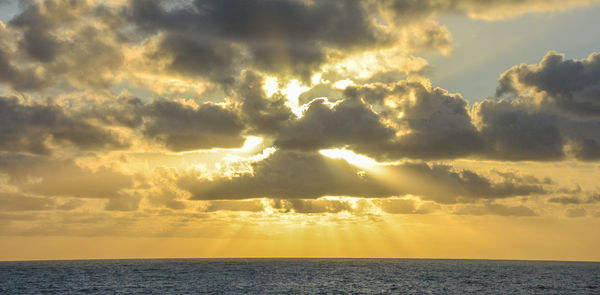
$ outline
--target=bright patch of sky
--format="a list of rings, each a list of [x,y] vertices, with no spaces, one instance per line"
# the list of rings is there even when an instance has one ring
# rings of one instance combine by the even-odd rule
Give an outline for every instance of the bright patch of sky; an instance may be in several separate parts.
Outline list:
[[[547,52],[552,50],[566,54],[567,58],[581,59],[596,51],[600,51],[600,36],[597,31],[600,26],[600,6],[590,6],[559,12],[540,14],[528,14],[515,18],[502,21],[489,21],[470,19],[460,16],[446,16],[439,19],[440,23],[446,25],[453,36],[454,50],[449,56],[426,56],[432,67],[431,79],[434,85],[447,89],[452,92],[460,92],[469,102],[478,101],[494,95],[499,75],[512,66],[522,63],[537,64]]]
[[[0,1],[0,20],[4,23],[6,23],[19,11],[18,6],[18,2],[16,1]]]

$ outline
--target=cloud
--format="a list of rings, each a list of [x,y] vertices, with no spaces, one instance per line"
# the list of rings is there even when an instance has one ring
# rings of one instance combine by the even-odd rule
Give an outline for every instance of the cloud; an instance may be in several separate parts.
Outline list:
[[[32,195],[28,195],[17,192],[0,192],[0,211],[5,211],[9,212],[16,211],[49,211],[60,210],[69,211],[80,207],[84,203],[80,200],[65,198],[55,198],[43,197]]]
[[[13,56],[15,53],[13,47],[15,40],[14,35],[5,25],[0,23],[0,81],[8,84],[17,89],[36,89],[42,87],[44,83],[43,79],[37,71],[36,73],[35,68],[18,66],[14,63],[15,60]]]
[[[210,78],[216,70],[218,78],[222,79],[235,72],[236,60],[244,59],[246,64],[255,69],[279,75],[286,73],[308,79],[312,73],[327,61],[329,55],[335,50],[340,52],[364,48],[370,48],[389,43],[389,37],[384,30],[379,29],[366,9],[363,1],[310,2],[289,0],[281,1],[243,1],[237,0],[215,1],[196,1],[187,5],[167,9],[164,2],[136,0],[127,9],[128,16],[140,31],[150,34],[161,32],[160,51],[171,56],[169,67],[173,70],[177,70]],[[208,63],[195,63],[204,60]]]
[[[147,103],[145,103],[139,98],[129,95],[122,95],[102,101],[94,101],[90,103],[81,105],[74,115],[81,118],[89,118],[97,120],[103,125],[108,126],[121,126],[133,129],[137,128],[143,125],[144,121],[144,116],[146,112]]]
[[[344,91],[346,98],[330,103],[325,99],[314,99],[306,108],[303,117],[290,123],[279,132],[274,144],[285,149],[305,149],[305,150],[346,146],[356,151],[381,159],[416,158],[448,158],[472,155],[482,150],[482,142],[469,114],[467,102],[459,95],[451,94],[440,88],[428,88],[417,82],[398,82],[390,85],[378,83],[348,88]]]
[[[566,210],[566,213],[567,217],[572,218],[582,217],[586,216],[588,212],[583,208],[570,208]]]
[[[377,2],[382,10],[389,11],[388,16],[393,21],[402,23],[409,22],[442,14],[461,14],[466,15],[472,18],[490,20],[498,20],[516,16],[527,13],[564,10],[569,8],[588,5],[596,1],[578,0],[571,1],[551,0],[518,0],[514,1],[494,0],[387,0]]]
[[[12,45],[18,49],[13,52],[0,52],[0,68],[2,68],[2,54],[11,59],[18,59],[22,69],[18,69],[9,63],[5,63],[4,71],[0,70],[0,78],[2,78],[1,72],[12,73],[17,76],[4,78],[16,89],[23,90],[41,90],[50,86],[57,86],[64,89],[69,87],[84,88],[105,88],[112,82],[124,61],[119,39],[113,27],[101,16],[90,1],[65,1],[45,0],[41,1],[25,1],[22,10],[9,21],[7,29],[19,37],[12,41]]]
[[[564,204],[562,205],[578,204],[582,203],[582,200],[580,198],[576,197],[573,197],[563,196],[561,197],[555,197],[548,199],[548,202],[555,203]]]
[[[564,157],[563,149],[564,140],[560,133],[558,122],[553,114],[536,109],[530,109],[525,105],[519,102],[485,100],[480,103],[476,103],[473,109],[474,116],[479,126],[481,135],[486,144],[486,154],[493,158],[509,160],[557,160]]]
[[[409,43],[419,51],[434,52],[439,52],[445,55],[449,54],[452,50],[452,39],[451,34],[446,26],[440,25],[435,22],[434,22],[418,26],[412,33]]]
[[[384,105],[389,105],[387,117],[396,125],[400,133],[397,138],[383,145],[383,149],[371,152],[374,154],[379,154],[391,158],[405,157],[428,158],[445,158],[475,154],[482,146],[476,130],[471,121],[468,109],[468,103],[459,94],[451,94],[440,88],[429,88],[419,83],[396,83],[383,97],[364,97],[368,100],[373,100]]]
[[[149,121],[144,126],[143,132],[146,137],[163,142],[166,146],[172,150],[178,151],[218,147],[241,147],[245,139],[240,135],[244,127],[237,114],[231,110],[216,104],[208,103],[204,103],[195,107],[189,107],[173,101],[163,100],[157,100],[147,106],[148,117]]]
[[[455,214],[462,215],[489,215],[512,216],[536,216],[537,214],[532,209],[525,206],[520,205],[516,206],[511,206],[500,204],[487,203],[482,205],[466,205],[460,206],[456,209]]]
[[[144,139],[162,144],[167,148],[173,151],[182,151],[215,148],[230,148],[241,147],[245,140],[242,134],[247,128],[247,124],[239,111],[231,103],[223,103],[219,104],[208,102],[197,103],[196,100],[157,98],[147,103],[138,98],[128,95],[117,97],[102,101],[92,101],[77,109],[72,111],[74,117],[95,119],[101,125],[123,127],[134,132],[139,131]]]
[[[3,30],[0,43],[6,43],[0,50],[0,79],[18,90],[44,90],[52,86],[68,91],[70,87],[102,91],[128,79],[140,79],[141,72],[204,80],[230,86],[238,80],[242,71],[249,69],[285,77],[298,77],[305,81],[325,66],[353,55],[371,51],[387,50],[393,47],[403,48],[404,59],[411,60],[410,51],[421,50],[448,53],[451,49],[451,38],[447,28],[435,22],[429,17],[444,13],[460,13],[475,17],[500,18],[525,12],[555,10],[587,4],[590,1],[543,1],[539,0],[513,1],[436,0],[418,1],[395,0],[375,1],[326,1],[270,0],[266,1],[234,0],[217,1],[207,0],[182,2],[137,0],[127,1],[70,1],[42,0],[22,2],[21,10]],[[386,58],[384,63],[396,63],[396,58]]]
[[[140,196],[128,196],[122,194],[114,198],[109,199],[105,208],[106,210],[113,211],[134,211],[138,209],[141,198]]]
[[[380,167],[379,174],[367,172],[349,164],[344,160],[328,158],[318,153],[306,152],[277,151],[266,159],[252,163],[252,173],[212,179],[202,178],[192,173],[179,178],[178,183],[181,188],[190,192],[193,200],[215,200],[260,198],[264,197],[278,199],[315,199],[325,196],[343,196],[376,198],[398,196],[409,194],[420,196],[424,199],[442,203],[470,202],[480,199],[494,199],[547,193],[547,186],[537,183],[529,183],[527,179],[506,178],[501,181],[493,181],[470,170],[456,170],[444,165],[429,165],[425,163],[405,163]]]
[[[421,202],[411,199],[374,199],[352,198],[331,199],[327,198],[319,198],[317,199],[260,199],[238,200],[212,200],[201,206],[201,212],[208,212],[226,211],[235,212],[271,212],[271,214],[321,214],[346,212],[358,216],[376,214],[381,214],[376,210],[379,208],[384,212],[390,214],[428,214],[442,209],[439,205],[433,202]]]
[[[261,134],[272,134],[278,131],[286,123],[295,117],[286,103],[286,99],[279,93],[274,94],[272,98],[268,98],[263,88],[264,82],[264,77],[253,71],[245,71],[239,84],[234,87],[234,98],[239,105],[239,112],[250,132]]]
[[[509,70],[500,77],[498,95],[510,97],[506,99],[488,99],[474,104],[471,111],[467,102],[459,94],[452,94],[441,88],[433,88],[422,83],[402,81],[387,84],[373,83],[348,87],[344,92],[345,97],[332,104],[321,98],[308,104],[304,117],[292,122],[282,129],[275,141],[280,148],[314,149],[340,147],[345,146],[357,152],[382,160],[409,158],[429,159],[466,157],[518,161],[526,160],[553,161],[572,156],[578,159],[591,161],[600,158],[600,139],[596,135],[600,130],[600,120],[590,115],[591,106],[586,114],[565,109],[559,101],[551,97],[549,90],[540,90],[531,86],[524,87],[522,82],[515,82],[523,77],[554,88],[552,92],[558,93],[573,89],[596,87],[596,70],[590,64],[596,59],[594,53],[585,61],[562,61],[562,57],[550,52],[539,65],[522,65]],[[548,67],[549,60],[557,59],[566,66],[558,66],[547,74],[540,74]],[[563,68],[572,70],[577,79],[562,79],[560,75],[554,78],[549,77],[563,72]],[[351,116],[337,110],[350,104],[356,112]],[[576,81],[584,86],[558,86]],[[588,99],[592,104],[597,96],[591,95]]]
[[[359,99],[344,99],[332,106],[326,99],[315,99],[308,106],[302,118],[294,121],[280,131],[275,142],[277,146],[287,149],[299,149],[312,150],[347,145],[367,146],[373,143],[378,143],[394,136],[394,130],[386,126],[381,122],[380,117]]]
[[[306,1],[302,0],[86,1],[39,0],[22,2],[21,9],[7,24],[0,23],[0,103],[0,185],[11,188],[0,194],[0,211],[47,211],[76,209],[131,212],[171,218],[194,210],[198,216],[226,216],[219,211],[313,214],[424,214],[453,208],[455,214],[521,216],[532,216],[544,211],[529,206],[497,204],[502,199],[543,195],[542,202],[565,205],[567,216],[593,215],[600,198],[586,191],[566,190],[550,179],[510,173],[454,168],[450,162],[422,162],[441,159],[517,161],[598,160],[600,156],[600,53],[576,61],[551,51],[538,63],[514,66],[500,76],[497,96],[471,105],[461,95],[430,85],[426,60],[415,55],[419,52],[450,54],[453,35],[433,18],[443,14],[460,14],[475,18],[498,19],[536,11],[550,11],[582,5],[587,1],[497,0],[460,0]],[[386,163],[359,166],[318,153],[322,149],[338,149],[356,152]],[[299,96],[300,109],[284,90],[265,93],[265,78],[277,78],[280,87],[298,82],[310,89]],[[106,223],[121,212],[105,212],[102,221],[80,216],[68,222]],[[154,155],[134,163],[126,162],[133,153],[145,154],[149,147]],[[250,149],[240,149],[247,138],[260,137],[263,143]],[[178,168],[145,169],[165,164]],[[274,154],[255,152],[266,147]]]
[[[600,54],[592,53],[588,58],[581,60],[564,59],[564,55],[550,51],[546,54],[540,63],[536,65],[524,64],[513,67],[501,75],[497,92],[497,96],[515,98],[519,103],[512,103],[515,108],[519,104],[521,109],[528,109],[529,120],[535,119],[536,123],[514,122],[515,126],[529,126],[532,135],[538,134],[544,130],[545,140],[539,139],[529,143],[539,146],[534,150],[539,150],[542,157],[554,158],[562,156],[561,150],[565,150],[581,160],[595,160],[600,159],[600,139],[597,135],[600,130],[600,99]],[[504,106],[508,106],[509,102],[501,102]]]
[[[18,187],[24,192],[47,196],[61,196],[87,198],[114,198],[118,196],[120,190],[133,187],[133,180],[131,176],[115,171],[105,167],[101,167],[94,171],[82,168],[71,160],[60,160],[15,154],[1,154],[0,159],[0,172],[8,175],[10,183]]]
[[[380,206],[381,210],[389,214],[428,214],[437,211],[441,209],[440,205],[432,202],[418,202],[412,199],[382,199],[375,202]]]
[[[202,200],[235,199],[243,199],[264,197],[286,199],[316,198],[327,195],[356,196],[374,196],[389,195],[390,191],[368,178],[362,178],[358,175],[359,169],[351,166],[343,160],[330,159],[316,153],[276,152],[267,158],[252,165],[253,173],[240,175],[230,179],[225,178],[212,181],[199,179],[192,175],[182,177],[179,181],[180,186],[193,194],[192,199]]]
[[[214,41],[210,42],[198,40],[184,34],[176,33],[172,33],[163,36],[160,41],[160,45],[155,52],[151,52],[148,57],[153,59],[160,58],[168,60],[169,64],[169,69],[173,72],[179,74],[204,77],[211,81],[226,84],[231,84],[240,72],[243,56],[239,48],[227,42]]]
[[[600,116],[600,53],[591,53],[588,58],[580,60],[566,59],[564,55],[551,51],[546,54],[538,65],[524,64],[513,67],[502,74],[497,94],[502,95],[510,94],[519,97],[527,98],[529,93],[538,94],[548,103],[552,104],[565,111],[581,116]]]
[[[600,139],[597,135],[600,131],[600,119],[594,119],[590,120],[586,119],[576,119],[568,117],[563,117],[561,121],[561,130],[567,142],[566,149],[575,156],[575,158],[586,161],[596,161],[600,159]]]
[[[420,196],[424,199],[446,204],[465,202],[472,202],[478,200],[506,198],[516,196],[526,196],[547,193],[552,189],[538,180],[531,181],[531,177],[508,177],[500,175],[500,180],[494,181],[487,177],[467,169],[455,169],[447,165],[429,165],[425,163],[416,163],[406,162],[406,163],[389,167],[384,173],[389,173],[393,176],[387,180],[401,188],[405,193]]]
[[[600,203],[600,194],[596,193],[589,193],[587,198],[583,198],[576,196],[565,196],[555,197],[548,199],[548,202],[552,203],[556,203],[564,205],[570,205],[587,204]]]
[[[41,103],[10,97],[0,97],[0,112],[4,113],[6,132],[2,135],[7,139],[0,144],[5,151],[49,154],[52,146],[73,147],[83,150],[106,150],[124,148],[128,145],[120,139],[123,134],[106,131],[113,127],[124,127],[129,129],[128,137],[143,135],[144,139],[157,142],[174,151],[181,151],[219,147],[227,148],[240,147],[248,135],[264,136],[274,140],[276,146],[285,150],[315,151],[320,149],[345,147],[380,160],[415,159],[482,158],[514,161],[529,160],[543,161],[563,159],[569,155],[582,160],[597,160],[600,156],[600,140],[595,134],[600,131],[600,119],[562,109],[554,101],[548,100],[538,103],[524,93],[500,91],[499,93],[512,93],[513,99],[487,100],[475,104],[471,111],[467,102],[461,96],[417,82],[372,83],[348,87],[344,92],[344,97],[332,102],[325,98],[314,99],[304,106],[303,116],[297,118],[288,106],[286,98],[278,92],[268,97],[263,89],[264,79],[259,73],[248,70],[230,89],[230,94],[225,103],[198,102],[194,100],[157,98],[149,103],[127,95],[101,100],[89,100],[86,107],[73,107],[63,101],[63,108],[49,102]],[[508,85],[505,78],[501,78],[499,89]]]
[[[37,197],[26,196],[16,193],[0,193],[0,211],[20,211],[43,210],[55,209],[55,201],[49,198]]]
[[[344,94],[343,94],[342,90],[336,88],[330,83],[325,84],[319,84],[315,85],[308,90],[300,94],[298,100],[300,105],[305,105],[303,104],[309,103],[316,98],[327,98],[329,101],[334,102],[344,98]]]
[[[301,214],[309,214],[332,213],[338,213],[344,211],[348,212],[357,213],[355,208],[349,202],[340,200],[318,199],[314,200],[296,199],[290,199],[288,200],[274,200],[274,208],[282,210],[285,212],[293,212]]]
[[[0,150],[18,152],[22,151],[37,154],[50,154],[49,144],[69,144],[84,150],[95,150],[126,147],[114,134],[101,128],[93,126],[86,122],[68,115],[59,106],[48,103],[44,104],[33,102],[28,103],[16,97],[0,96]]]
[[[204,210],[204,212],[229,211],[238,211],[257,212],[261,212],[265,210],[265,205],[261,199],[255,199],[253,200],[232,200],[210,201],[208,205]]]

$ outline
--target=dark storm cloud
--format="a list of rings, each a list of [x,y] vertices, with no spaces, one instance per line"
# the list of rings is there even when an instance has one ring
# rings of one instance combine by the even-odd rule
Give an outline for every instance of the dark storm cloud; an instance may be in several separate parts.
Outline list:
[[[197,108],[188,107],[176,102],[164,100],[158,100],[147,106],[147,111],[149,122],[144,125],[143,133],[146,137],[163,142],[166,146],[172,150],[178,151],[218,147],[239,147],[243,144],[244,139],[240,134],[244,127],[241,121],[233,111],[212,103],[206,103],[202,104]]]
[[[526,179],[510,178],[495,182],[470,170],[453,170],[450,166],[440,165],[428,165],[424,163],[406,163],[382,167],[386,179],[378,179],[375,174],[363,171],[343,160],[331,159],[316,153],[277,151],[266,159],[252,164],[252,174],[242,174],[229,178],[203,179],[191,174],[181,177],[178,182],[180,187],[192,193],[192,199],[202,200],[243,199],[263,197],[283,199],[313,199],[325,196],[386,197],[410,194],[418,195],[426,199],[442,203],[468,202],[479,199],[491,199],[547,193],[546,186],[538,183],[531,183]]]
[[[112,170],[108,168],[102,167],[94,171],[88,170],[80,167],[73,160],[59,160],[16,154],[2,154],[0,157],[0,172],[9,176],[9,183],[18,187],[25,192],[46,196],[68,196],[86,198],[112,198],[117,197],[121,189],[131,188],[133,184],[133,177]]]
[[[287,73],[307,78],[326,61],[330,50],[350,51],[363,48],[371,48],[390,42],[390,37],[376,26],[363,1],[319,1],[309,2],[292,0],[278,1],[269,0],[263,1],[229,0],[222,1],[206,0],[168,8],[168,2],[133,0],[126,12],[140,30],[149,34],[164,32],[159,51],[172,55],[171,69],[198,75],[212,77],[212,69],[231,73],[236,67],[235,62],[242,51],[247,55],[248,63],[254,68],[279,75]],[[231,50],[234,45],[243,46],[241,50]],[[195,61],[208,61],[203,64]]]
[[[50,152],[48,141],[59,144],[66,143],[71,144],[81,149],[93,149],[120,148],[125,146],[113,135],[109,132],[68,115],[59,107],[50,103],[43,104],[39,103],[26,104],[15,97],[0,96],[0,150],[17,152],[24,151],[36,154],[46,154]]]

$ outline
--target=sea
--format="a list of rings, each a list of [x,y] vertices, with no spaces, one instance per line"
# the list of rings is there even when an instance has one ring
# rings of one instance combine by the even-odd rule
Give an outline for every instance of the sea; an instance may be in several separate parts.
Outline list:
[[[0,262],[0,294],[600,294],[600,263],[576,262],[481,260],[395,259],[140,259],[136,260],[87,260]]]

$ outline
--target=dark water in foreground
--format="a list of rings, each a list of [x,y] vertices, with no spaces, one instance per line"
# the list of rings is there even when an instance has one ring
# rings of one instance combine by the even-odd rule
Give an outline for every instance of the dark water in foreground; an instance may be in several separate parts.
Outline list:
[[[600,263],[507,261],[465,260],[389,259],[167,259],[163,260],[99,260],[65,261],[0,262],[0,294],[88,294],[92,293],[111,294],[600,294]]]

